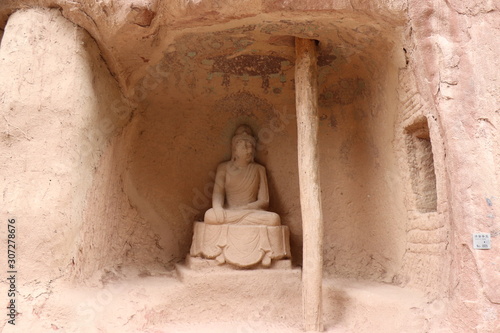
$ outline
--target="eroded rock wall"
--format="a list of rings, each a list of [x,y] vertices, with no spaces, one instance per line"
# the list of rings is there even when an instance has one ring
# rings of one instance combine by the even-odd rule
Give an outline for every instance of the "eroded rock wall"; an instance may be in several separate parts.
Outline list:
[[[6,162],[2,170],[4,194],[4,213],[10,217],[17,217],[19,256],[23,257],[22,265],[32,278],[22,281],[29,283],[48,280],[67,275],[73,269],[78,256],[78,245],[81,241],[82,231],[91,223],[97,230],[100,223],[87,213],[88,196],[95,180],[95,172],[112,136],[116,134],[129,119],[121,113],[115,112],[111,104],[122,98],[117,85],[100,56],[95,42],[87,33],[64,18],[58,10],[40,9],[20,10],[10,16],[2,42],[0,52],[2,128],[2,159]]]
[[[424,3],[414,1],[409,8],[410,24],[413,30],[412,38],[415,48],[412,57],[419,91],[428,104],[431,113],[437,114],[437,123],[443,139],[445,158],[444,158],[446,198],[448,203],[450,231],[451,278],[448,282],[448,293],[453,301],[451,311],[455,331],[478,330],[493,332],[499,329],[498,289],[499,251],[497,240],[499,224],[497,220],[498,210],[496,200],[498,193],[498,142],[497,131],[499,118],[498,89],[499,72],[495,69],[499,66],[498,54],[500,47],[497,36],[499,19],[498,5],[488,1],[472,2],[446,2],[436,1]],[[488,232],[492,234],[493,246],[491,250],[481,251],[472,249],[472,236],[473,232]]]
[[[295,264],[301,261],[301,235],[296,164],[292,35],[320,40],[320,149],[326,231],[325,268],[330,276],[371,279],[425,290],[434,302],[436,316],[448,315],[454,331],[480,330],[492,333],[499,330],[498,259],[498,137],[498,52],[499,8],[493,1],[334,1],[247,1],[244,5],[230,1],[55,1],[4,1],[0,7],[1,23],[12,13],[0,43],[0,58],[3,147],[4,201],[9,213],[19,216],[21,243],[26,253],[33,254],[25,266],[36,278],[25,283],[71,275],[86,281],[96,272],[101,282],[119,277],[121,267],[132,266],[147,275],[149,270],[183,259],[189,247],[192,220],[199,219],[210,205],[211,173],[219,162],[229,157],[229,139],[238,122],[249,122],[262,141],[257,158],[269,168],[272,207],[291,228]],[[493,234],[493,250],[483,251],[472,250],[471,234],[480,231]],[[60,7],[61,11],[33,9],[15,12],[16,8],[34,5]],[[66,20],[62,16],[86,29],[92,37]],[[131,118],[132,101],[136,111]]]

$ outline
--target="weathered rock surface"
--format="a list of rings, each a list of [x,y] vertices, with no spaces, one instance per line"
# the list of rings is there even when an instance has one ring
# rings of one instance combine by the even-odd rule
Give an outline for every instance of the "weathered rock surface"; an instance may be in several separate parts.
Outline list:
[[[2,219],[15,217],[19,226],[19,321],[36,331],[68,328],[75,310],[53,311],[69,291],[58,283],[101,286],[111,280],[125,280],[169,268],[189,252],[192,221],[210,207],[211,170],[230,153],[220,148],[240,123],[247,122],[255,128],[260,140],[256,158],[268,166],[271,207],[289,228],[295,266],[301,262],[302,236],[298,190],[294,89],[294,37],[319,39],[319,147],[325,235],[325,276],[389,283],[425,291],[428,303],[414,302],[416,321],[406,329],[410,332],[422,331],[421,323],[427,320],[426,330],[499,332],[500,328],[499,177],[500,75],[499,4],[493,1],[278,1],[262,0],[234,1],[72,0],[7,0],[0,3],[0,107]],[[358,294],[342,304],[341,290],[326,298],[326,316],[339,316],[347,320],[341,325],[361,332],[370,330],[355,308],[364,308]],[[167,306],[149,307],[147,297],[130,299],[146,308],[141,318],[116,319],[129,330],[163,326],[171,310]],[[493,249],[480,251],[472,249],[473,232],[490,232]],[[180,311],[175,317],[180,331],[187,317]],[[343,304],[343,316],[330,307]],[[335,332],[341,320],[326,328]],[[0,295],[6,295],[6,283],[1,284]],[[229,320],[240,320],[237,310]],[[34,323],[42,318],[43,327]]]

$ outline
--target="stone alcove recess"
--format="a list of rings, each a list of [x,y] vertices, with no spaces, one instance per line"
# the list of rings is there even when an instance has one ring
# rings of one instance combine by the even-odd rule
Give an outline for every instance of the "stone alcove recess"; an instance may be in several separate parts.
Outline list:
[[[211,185],[216,164],[229,157],[229,141],[233,131],[240,123],[249,123],[259,138],[257,160],[267,166],[271,195],[271,209],[281,215],[284,223],[290,227],[294,265],[301,264],[301,226],[296,159],[296,131],[294,101],[294,36],[319,40],[319,68],[320,154],[325,230],[325,268],[328,275],[388,282],[399,281],[405,248],[407,211],[404,200],[407,190],[400,174],[401,170],[394,138],[398,137],[401,125],[399,92],[400,70],[406,66],[403,22],[355,12],[294,14],[285,19],[280,15],[267,14],[206,26],[158,32],[156,52],[143,59],[145,70],[130,75],[130,85],[121,88],[127,98],[118,96],[101,103],[100,108],[107,109],[111,116],[98,119],[94,129],[84,135],[91,144],[83,144],[84,156],[93,156],[96,175],[83,209],[84,221],[102,220],[98,228],[92,223],[83,223],[76,239],[79,247],[72,257],[76,268],[73,274],[76,278],[88,277],[98,270],[129,265],[146,272],[154,267],[169,267],[188,253],[194,220],[199,220],[210,206]],[[81,32],[85,44],[91,47],[86,53],[99,57],[99,51],[86,33]],[[82,59],[94,67],[103,66],[102,59]],[[95,152],[94,142],[103,146]],[[115,87],[101,89],[100,94]]]
[[[295,265],[301,264],[301,223],[298,193],[294,83],[294,36],[319,39],[319,59],[320,151],[325,227],[325,267],[327,272],[339,276],[391,282],[398,273],[405,248],[405,222],[404,188],[398,176],[398,163],[393,144],[398,112],[398,72],[405,60],[402,48],[402,29],[384,22],[361,15],[299,15],[288,19],[266,15],[201,28],[169,31],[168,38],[160,39],[162,57],[145,78],[139,81],[134,95],[141,100],[130,124],[126,130],[127,167],[123,175],[124,189],[131,203],[148,222],[160,252],[157,259],[164,263],[182,259],[189,250],[193,221],[203,218],[204,211],[210,207],[210,190],[216,164],[229,158],[229,141],[234,130],[240,123],[248,123],[260,139],[257,160],[267,166],[271,196],[271,209],[281,215],[284,223],[290,227]],[[163,78],[160,84],[152,85],[157,77]]]
[[[69,238],[59,241],[67,252],[54,259],[60,267],[68,268],[75,280],[85,281],[97,274],[112,280],[126,267],[138,270],[144,277],[184,259],[189,250],[193,221],[201,218],[210,205],[209,195],[215,165],[229,157],[229,140],[237,125],[248,122],[260,138],[257,160],[267,166],[271,195],[271,209],[279,213],[292,232],[292,250],[295,265],[300,265],[302,236],[298,195],[294,98],[294,63],[293,36],[319,40],[320,153],[325,231],[325,276],[368,280],[429,288],[436,292],[431,280],[440,275],[448,240],[448,231],[443,214],[443,190],[437,181],[432,209],[422,211],[413,195],[410,136],[427,140],[412,127],[426,117],[426,130],[432,144],[436,178],[442,177],[443,153],[436,123],[418,96],[403,50],[409,42],[405,39],[404,22],[355,12],[293,14],[285,19],[280,15],[264,14],[206,26],[160,30],[156,37],[156,51],[142,57],[144,70],[130,74],[127,80],[114,80],[100,54],[104,52],[86,32],[69,24],[56,10],[27,11],[34,23],[49,12],[51,19],[79,36],[71,51],[78,56],[73,68],[79,78],[84,77],[96,102],[90,105],[75,97],[70,107],[63,107],[65,100],[46,100],[41,108],[47,112],[58,102],[61,110],[72,109],[91,116],[81,125],[81,137],[75,139],[77,154],[67,158],[82,168],[66,180],[84,191],[68,190],[73,197],[70,211],[72,226],[60,228]],[[435,244],[423,244],[422,225],[438,238]],[[75,38],[56,29],[51,40],[55,44]],[[23,12],[13,14],[11,24],[17,24]],[[70,72],[65,79],[76,83],[75,72]],[[60,50],[54,47],[54,59],[61,58]],[[26,107],[37,108],[37,101],[32,101]],[[59,173],[68,172],[63,165]],[[34,267],[43,261],[39,258]]]

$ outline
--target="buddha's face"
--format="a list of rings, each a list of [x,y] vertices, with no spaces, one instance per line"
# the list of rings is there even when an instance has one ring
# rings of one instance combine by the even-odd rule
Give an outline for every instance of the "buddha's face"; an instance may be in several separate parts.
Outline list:
[[[236,143],[234,150],[234,158],[237,160],[242,161],[248,163],[252,162],[254,157],[254,147],[252,143],[250,141],[246,140],[241,140]]]

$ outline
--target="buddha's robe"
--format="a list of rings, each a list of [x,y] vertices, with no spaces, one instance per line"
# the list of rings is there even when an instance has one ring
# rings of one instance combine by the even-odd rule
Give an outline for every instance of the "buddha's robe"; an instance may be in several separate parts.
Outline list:
[[[220,165],[217,172],[216,186],[220,187],[225,198],[223,219],[218,219],[213,208],[208,210],[205,215],[205,223],[210,224],[228,224],[261,225],[276,226],[280,225],[280,218],[278,214],[271,212],[265,211],[269,201],[267,180],[265,168],[257,163],[252,163],[244,168],[237,170],[231,170],[229,163],[227,162]],[[214,196],[218,194],[214,191]]]
[[[275,213],[266,211],[269,203],[268,185],[265,168],[257,163],[251,163],[243,167],[238,168],[231,162],[223,162],[217,169],[213,198],[213,207],[206,212],[204,222],[195,222],[192,246],[190,252],[191,256],[195,257],[199,256],[216,260],[221,264],[226,262],[241,267],[250,267],[260,264],[269,267],[272,260],[278,260],[290,257],[289,230],[287,226],[282,226],[279,215]]]

